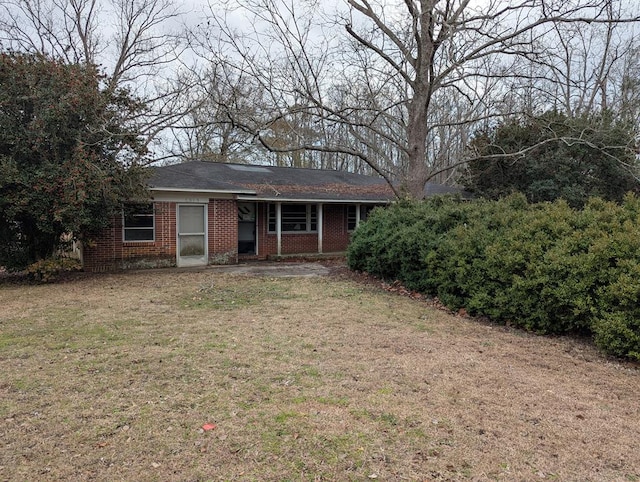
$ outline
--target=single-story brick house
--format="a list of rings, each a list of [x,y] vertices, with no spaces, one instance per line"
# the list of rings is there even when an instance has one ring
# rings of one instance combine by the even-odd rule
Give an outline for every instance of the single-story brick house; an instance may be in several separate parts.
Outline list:
[[[236,263],[242,260],[261,260],[280,255],[342,252],[346,250],[351,233],[372,208],[393,202],[394,194],[382,178],[337,171],[191,161],[186,163],[154,168],[148,184],[151,195],[151,203],[133,204],[106,229],[91,246],[86,246],[83,251],[83,264],[86,271],[101,271],[126,268],[170,266],[192,266]],[[427,194],[439,194],[452,189],[438,185],[428,185]]]

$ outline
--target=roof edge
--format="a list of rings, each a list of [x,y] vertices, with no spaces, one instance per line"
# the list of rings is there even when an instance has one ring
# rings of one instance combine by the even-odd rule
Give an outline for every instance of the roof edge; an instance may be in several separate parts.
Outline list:
[[[200,193],[213,193],[230,194],[234,194],[255,195],[256,192],[252,190],[244,190],[240,189],[228,190],[216,189],[218,190],[204,189],[180,188],[147,187],[150,191],[167,192],[177,192]]]
[[[393,199],[369,199],[365,200],[361,199],[330,199],[308,198],[296,198],[276,197],[254,196],[240,196],[236,199],[244,201],[255,201],[278,202],[290,202],[299,203],[304,202],[326,204],[378,204],[383,203],[387,204],[393,202]]]

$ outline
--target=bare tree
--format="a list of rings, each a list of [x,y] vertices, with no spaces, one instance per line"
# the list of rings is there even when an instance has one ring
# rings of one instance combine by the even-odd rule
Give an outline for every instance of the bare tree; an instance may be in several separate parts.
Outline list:
[[[86,62],[101,66],[106,73],[107,89],[126,88],[145,101],[149,109],[134,120],[147,140],[147,145],[158,139],[158,134],[186,113],[179,95],[184,92],[185,82],[180,82],[180,90],[173,89],[176,83],[172,81],[179,55],[184,50],[182,35],[171,31],[172,25],[176,26],[182,14],[170,0],[0,0],[0,44],[6,49],[35,52],[62,59],[70,63]]]
[[[250,79],[234,76],[235,72],[229,72],[224,65],[211,64],[200,73],[196,70],[192,71],[193,77],[197,78],[197,88],[192,90],[189,99],[189,111],[172,130],[173,145],[171,152],[174,157],[183,161],[196,159],[217,162],[234,162],[238,163],[261,162],[261,154],[251,142],[251,134],[241,127],[250,119],[256,116],[264,92]]]
[[[518,83],[512,86],[512,90],[527,94],[520,100],[526,113],[532,115],[540,111],[552,108],[563,112],[572,117],[611,109],[616,102],[622,87],[623,70],[634,62],[633,57],[637,57],[637,37],[633,31],[633,26],[621,21],[624,17],[620,5],[609,2],[603,6],[606,12],[603,21],[586,28],[580,23],[557,23],[541,38],[531,40],[538,45],[538,55],[527,58],[521,67],[530,75],[514,80]]]
[[[613,93],[609,105],[612,111],[619,112],[622,120],[629,123],[636,128],[636,132],[640,132],[640,46],[636,43],[631,46],[628,53],[619,64],[615,66],[613,75],[617,80],[617,88]]]
[[[560,29],[580,31],[586,40],[593,29],[638,21],[637,11],[623,14],[616,0],[523,0],[475,2],[468,0],[405,0],[394,2],[378,0],[346,0],[345,6],[336,12],[324,12],[318,2],[282,0],[231,0],[223,17],[212,9],[208,26],[198,35],[201,55],[223,54],[217,58],[242,74],[252,76],[268,94],[260,116],[242,126],[260,143],[273,151],[311,151],[355,157],[388,180],[399,179],[409,195],[422,198],[425,181],[449,171],[460,162],[459,154],[471,128],[496,116],[505,115],[505,98],[514,79],[533,79],[539,74],[532,69],[522,67],[545,59],[545,38],[558,38]],[[294,132],[286,146],[272,142],[270,127],[284,121]],[[303,116],[319,135],[310,140],[295,121]],[[600,79],[606,77],[609,63],[599,64]],[[217,42],[204,41],[204,33]],[[584,101],[593,103],[589,94]]]

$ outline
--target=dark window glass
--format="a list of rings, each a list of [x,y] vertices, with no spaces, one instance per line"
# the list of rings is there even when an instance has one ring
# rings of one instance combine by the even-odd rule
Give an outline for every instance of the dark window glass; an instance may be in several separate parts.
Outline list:
[[[149,203],[147,204],[135,204],[126,206],[123,215],[123,237],[124,241],[154,241],[155,223],[153,204]]]
[[[347,225],[348,231],[352,231],[355,230],[356,226],[356,206],[352,205],[348,205],[350,206],[347,206]]]
[[[268,207],[268,231],[271,232],[275,232],[276,230],[276,208],[275,204],[269,204]]]
[[[317,205],[293,204],[281,204],[281,232],[312,232],[317,230]],[[268,208],[268,228],[269,232],[276,232],[276,208],[275,204],[270,204]]]
[[[282,229],[283,232],[288,232],[307,231],[307,205],[282,205],[281,211]]]

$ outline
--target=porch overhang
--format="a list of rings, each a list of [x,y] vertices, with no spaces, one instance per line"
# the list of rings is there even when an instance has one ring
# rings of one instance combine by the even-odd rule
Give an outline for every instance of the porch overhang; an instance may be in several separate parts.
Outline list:
[[[237,199],[241,201],[264,202],[277,203],[275,202],[286,203],[317,204],[370,204],[374,205],[385,204],[389,204],[394,201],[390,199],[351,199],[337,198],[333,199],[315,198],[298,198],[274,196],[262,196],[258,195],[252,196],[248,196],[244,194],[238,194]]]

